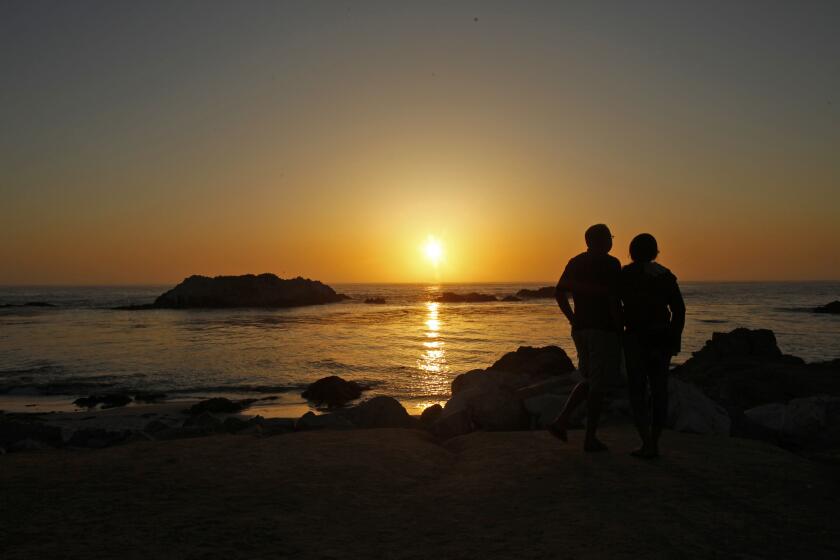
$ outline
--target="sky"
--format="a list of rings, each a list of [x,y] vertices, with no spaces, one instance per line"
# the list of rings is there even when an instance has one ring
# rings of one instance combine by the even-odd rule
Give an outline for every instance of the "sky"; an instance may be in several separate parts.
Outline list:
[[[186,276],[271,272],[332,282],[541,281],[556,280],[568,259],[584,249],[583,232],[592,223],[607,223],[615,236],[614,256],[627,263],[629,241],[639,232],[650,232],[660,241],[660,261],[684,280],[840,280],[840,2],[278,2],[0,1],[0,284],[113,284],[174,283]],[[432,235],[444,252],[438,264],[424,257],[423,245]]]

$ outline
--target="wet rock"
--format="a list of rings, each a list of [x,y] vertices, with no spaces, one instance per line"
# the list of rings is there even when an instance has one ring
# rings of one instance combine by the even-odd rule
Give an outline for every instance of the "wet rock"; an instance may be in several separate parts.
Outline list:
[[[497,301],[497,299],[494,295],[478,293],[474,292],[462,294],[451,292],[443,292],[437,299],[437,301],[447,303],[460,303],[464,302],[473,303],[482,302]]]
[[[510,295],[503,297],[501,301],[506,302],[517,302],[522,301],[522,299],[516,296]]]
[[[81,408],[93,408],[100,405],[103,409],[120,407],[128,404],[133,401],[130,396],[123,394],[98,394],[76,399],[73,404]]]
[[[148,403],[155,403],[163,401],[167,398],[167,394],[161,393],[149,392],[151,393],[139,393],[134,396],[134,400],[137,402]]]
[[[345,300],[347,296],[338,294],[330,287],[320,282],[299,277],[292,279],[282,279],[273,274],[266,273],[261,275],[221,276],[214,277],[190,276],[172,289],[158,297],[150,307],[161,308],[216,308],[259,307],[278,308],[331,303]]]
[[[339,413],[349,419],[352,424],[360,428],[409,428],[414,426],[414,420],[396,399],[386,396],[377,396]]]
[[[240,412],[255,402],[255,399],[247,399],[239,401],[235,401],[222,397],[216,397],[199,402],[189,408],[186,412],[192,415],[198,415],[206,412],[216,414],[231,414]]]
[[[354,424],[344,416],[334,413],[317,415],[312,412],[308,412],[295,422],[295,429],[303,431],[306,430],[332,429],[350,429],[355,428]]]
[[[835,300],[825,305],[814,308],[813,311],[817,313],[840,314],[840,301]]]
[[[726,409],[708,397],[699,389],[691,384],[673,378],[669,380],[668,389],[669,396],[668,427],[677,431],[704,434],[730,435],[731,421]]]
[[[529,289],[520,289],[515,295],[523,299],[530,299],[553,298],[555,297],[555,286],[546,286],[535,290]]]
[[[329,376],[318,380],[310,385],[301,395],[306,399],[312,402],[317,406],[325,405],[329,408],[340,407],[346,405],[347,403],[360,397],[363,391],[369,388],[353,381],[348,381],[338,376]]]
[[[386,302],[385,298],[379,297],[374,297],[370,298],[366,298],[364,301],[365,304],[385,304]]]

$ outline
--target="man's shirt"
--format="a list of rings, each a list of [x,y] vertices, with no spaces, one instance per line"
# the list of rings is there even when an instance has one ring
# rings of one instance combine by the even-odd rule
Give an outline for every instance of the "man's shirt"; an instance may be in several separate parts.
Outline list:
[[[573,300],[576,323],[574,327],[582,329],[596,329],[618,331],[621,327],[617,322],[615,312],[619,295],[621,264],[616,258],[607,254],[587,251],[576,256],[569,261],[556,287],[558,295],[562,292],[571,292]]]

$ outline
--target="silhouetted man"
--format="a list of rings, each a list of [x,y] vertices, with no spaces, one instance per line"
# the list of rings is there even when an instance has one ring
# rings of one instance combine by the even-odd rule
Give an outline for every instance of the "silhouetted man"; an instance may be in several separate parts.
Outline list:
[[[667,419],[668,407],[668,381],[670,358],[680,352],[681,338],[685,320],[685,305],[675,276],[666,268],[655,262],[658,252],[657,240],[650,234],[643,233],[635,237],[630,244],[630,254],[633,262],[624,267],[621,274],[621,298],[623,303],[625,332],[624,337],[624,351],[627,369],[629,393],[634,419],[642,441],[642,447],[631,454],[638,457],[651,458],[658,456],[660,435]]]
[[[556,287],[556,298],[560,308],[570,323],[572,336],[577,349],[580,371],[584,379],[574,387],[562,411],[548,429],[563,441],[567,441],[566,431],[571,414],[583,402],[587,402],[587,416],[584,449],[589,452],[606,450],[606,446],[596,436],[604,394],[619,376],[621,353],[619,337],[621,326],[619,297],[620,261],[608,254],[612,247],[612,234],[604,223],[590,226],[584,234],[588,250],[576,256],[569,261]],[[570,293],[574,302],[574,309],[570,306],[568,299]]]

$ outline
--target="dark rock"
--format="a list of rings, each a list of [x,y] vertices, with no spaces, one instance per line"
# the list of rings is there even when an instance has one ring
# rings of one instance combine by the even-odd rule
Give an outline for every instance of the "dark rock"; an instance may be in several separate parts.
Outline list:
[[[112,431],[100,428],[83,428],[75,431],[68,440],[68,445],[75,447],[102,448],[121,443],[128,437],[129,432],[123,431]]]
[[[256,417],[259,418],[258,426],[258,433],[263,436],[270,436],[279,435],[291,432],[295,430],[296,421],[291,419],[283,418],[271,418],[263,419],[260,417]],[[247,428],[246,431],[249,431],[253,428]]]
[[[206,431],[211,432],[220,429],[222,425],[222,421],[214,416],[209,412],[205,410],[205,411],[198,414],[194,414],[188,418],[183,423],[183,427],[198,427]]]
[[[207,432],[202,428],[198,426],[188,426],[186,427],[170,427],[155,433],[153,435],[156,440],[168,440],[201,437],[207,435]]]
[[[386,302],[385,298],[379,297],[375,297],[371,298],[366,298],[363,303],[370,304],[385,304]]]
[[[386,396],[378,396],[362,402],[358,405],[340,413],[351,421],[356,427],[363,428],[409,428],[414,426],[414,420],[396,399]]]
[[[840,314],[840,301],[835,300],[825,305],[814,308],[813,310],[815,313],[819,313]]]
[[[420,423],[422,427],[430,429],[441,416],[443,412],[443,407],[439,404],[434,404],[424,409],[420,417]]]
[[[38,451],[48,449],[50,449],[50,446],[43,442],[38,440],[28,439],[22,439],[10,445],[8,451],[12,452],[29,451]]]
[[[779,443],[785,445],[829,447],[840,448],[840,397],[824,396],[815,396],[806,398],[794,399],[787,403],[772,403],[746,410],[744,415],[752,423],[761,427],[775,435]]]
[[[252,404],[256,399],[247,399],[239,401],[235,401],[222,397],[216,397],[199,402],[189,408],[186,412],[192,415],[198,415],[206,412],[216,414],[229,414],[238,413]]]
[[[439,437],[443,439],[447,439],[470,433],[476,429],[470,410],[466,408],[461,408],[451,407],[447,412],[446,408],[433,425],[432,432]]]
[[[174,288],[158,297],[151,306],[155,308],[223,308],[248,307],[278,308],[331,303],[341,301],[348,297],[336,293],[332,288],[320,282],[299,277],[292,279],[282,279],[273,274],[266,273],[261,275],[219,276],[213,278],[202,276],[190,276]]]
[[[530,425],[530,417],[522,402],[513,391],[489,383],[469,388],[452,397],[445,405],[442,418],[462,410],[468,411],[471,420],[475,428],[488,431],[502,431],[527,429]]]
[[[523,299],[530,299],[555,298],[555,286],[546,286],[535,290],[527,289],[520,289],[515,295]]]
[[[509,295],[504,297],[501,301],[506,302],[516,302],[523,301],[519,297],[511,295]]]
[[[93,408],[100,405],[103,409],[119,407],[129,404],[133,400],[128,395],[120,394],[100,394],[79,398],[74,401],[75,405],[82,408]]]
[[[164,393],[156,393],[152,392],[150,393],[140,393],[135,395],[134,399],[136,402],[151,403],[156,403],[166,399],[167,395]]]
[[[347,381],[340,377],[336,376],[329,376],[318,380],[310,385],[301,395],[306,399],[312,402],[317,406],[325,405],[329,408],[340,407],[360,397],[363,391],[369,388],[353,381]]]
[[[563,349],[557,346],[536,347],[521,346],[514,352],[507,353],[494,363],[489,369],[496,370],[504,370],[534,376],[546,376],[570,373],[575,370],[575,366]]]
[[[57,305],[46,302],[40,301],[30,301],[32,302],[27,302],[23,304],[23,306],[28,307],[57,307],[55,306]]]
[[[673,369],[674,376],[695,385],[705,394],[725,407],[734,423],[733,433],[739,432],[737,422],[744,410],[768,403],[788,402],[792,399],[824,394],[840,396],[840,359],[829,362],[807,364],[799,358],[782,354],[777,345],[772,331],[761,330],[736,329],[728,333],[714,333],[713,338],[699,351],[683,364]]]
[[[731,420],[726,410],[707,396],[695,386],[678,379],[670,379],[668,385],[668,427],[677,431],[702,434],[730,435],[731,425]]]
[[[344,416],[335,413],[327,414],[317,415],[312,412],[308,412],[295,422],[295,429],[303,431],[306,430],[332,429],[350,429],[355,428],[354,424]]]
[[[8,418],[4,415],[0,420],[0,446],[10,448],[13,443],[23,440],[28,439],[42,442],[54,446],[62,445],[62,433],[59,427],[47,425],[35,420],[29,420]]]
[[[497,301],[496,297],[490,294],[485,294],[473,292],[465,294],[460,294],[452,292],[443,292],[437,299],[437,301],[447,303],[456,303],[467,302],[471,303],[482,302]]]
[[[149,434],[156,434],[163,431],[171,428],[170,425],[160,420],[153,420],[144,427],[143,431]]]

